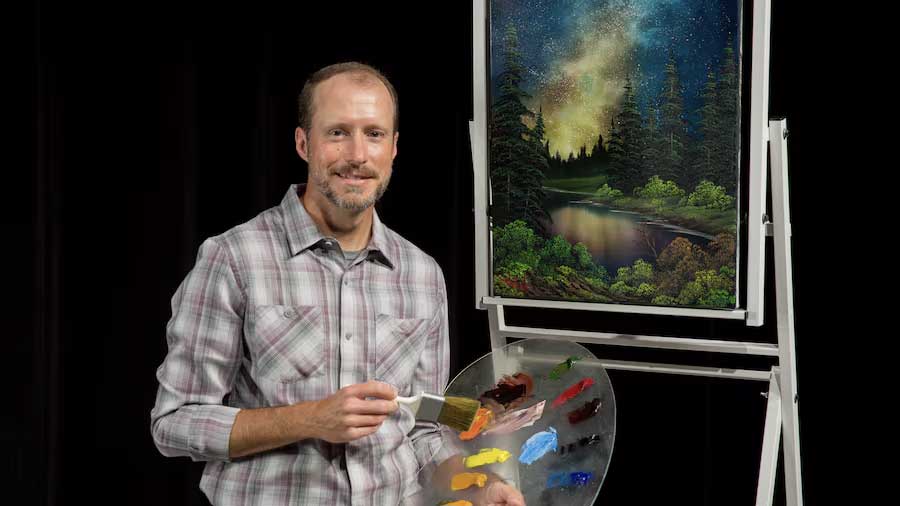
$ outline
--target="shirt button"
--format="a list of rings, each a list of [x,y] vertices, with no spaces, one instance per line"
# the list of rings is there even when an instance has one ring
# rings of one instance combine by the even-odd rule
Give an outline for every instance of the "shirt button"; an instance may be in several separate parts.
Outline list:
[[[349,286],[350,282],[350,280],[345,278],[343,282],[344,286]]]
[[[348,332],[348,333],[345,334],[345,338],[346,340],[350,340],[352,336],[352,334]]]
[[[283,314],[284,318],[289,319],[291,319],[295,317],[296,315],[296,313],[292,310],[286,310]]]

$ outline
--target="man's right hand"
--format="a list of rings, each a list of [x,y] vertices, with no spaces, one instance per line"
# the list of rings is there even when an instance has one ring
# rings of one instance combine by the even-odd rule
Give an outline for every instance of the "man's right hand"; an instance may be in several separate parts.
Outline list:
[[[308,438],[320,439],[333,443],[343,443],[364,437],[377,431],[383,421],[399,407],[395,400],[396,394],[394,389],[386,383],[371,381],[363,384],[351,385],[324,399],[316,401],[306,401],[291,405],[267,408],[243,409],[237,413],[229,438],[229,458],[238,458],[277,448]]]
[[[393,400],[396,396],[395,390],[388,384],[376,381],[347,386],[327,398],[312,402],[308,410],[308,418],[304,421],[309,427],[313,437],[333,443],[344,443],[362,438],[377,431],[386,418],[398,409],[398,403]]]

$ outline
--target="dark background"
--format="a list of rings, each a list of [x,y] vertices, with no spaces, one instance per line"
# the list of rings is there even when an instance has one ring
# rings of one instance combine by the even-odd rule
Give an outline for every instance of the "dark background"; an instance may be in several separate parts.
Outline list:
[[[453,374],[489,350],[486,313],[474,309],[472,178],[467,123],[471,116],[471,3],[400,4],[348,2],[278,7],[259,4],[188,6],[173,2],[92,4],[39,0],[6,19],[30,29],[13,47],[25,88],[6,102],[29,119],[5,139],[26,152],[29,171],[6,171],[3,227],[25,247],[6,248],[9,286],[5,296],[8,361],[2,372],[3,384],[10,386],[2,420],[4,478],[27,504],[207,504],[197,486],[203,464],[160,456],[150,438],[149,415],[156,393],[155,371],[166,351],[164,335],[171,296],[194,261],[199,243],[277,204],[288,184],[306,180],[305,167],[292,148],[297,93],[310,72],[335,61],[360,60],[382,68],[399,91],[402,133],[391,188],[378,208],[383,221],[436,258],[446,272],[450,301]],[[612,463],[596,504],[753,505],[765,407],[764,384],[610,371],[618,403],[618,431]],[[816,25],[816,14],[789,2],[774,1],[770,116],[789,118],[796,328],[804,479],[806,504],[823,503],[835,485],[829,409],[835,386],[830,377],[827,350],[835,334],[818,325],[827,296],[819,236],[824,229],[821,200],[822,114],[812,90],[820,57],[792,27]],[[509,311],[508,320],[595,330],[773,341],[775,314],[769,310],[764,328],[748,330],[738,323],[610,315]],[[590,347],[605,358],[769,368],[771,361]],[[774,504],[783,504],[783,485],[779,479]],[[770,263],[768,308],[774,309]]]

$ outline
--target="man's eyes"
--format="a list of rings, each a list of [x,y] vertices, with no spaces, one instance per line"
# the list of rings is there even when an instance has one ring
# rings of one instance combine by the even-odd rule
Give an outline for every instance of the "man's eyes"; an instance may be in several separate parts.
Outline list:
[[[337,137],[349,135],[346,131],[339,129],[333,129],[328,132],[329,136]],[[366,135],[373,138],[382,138],[386,137],[386,133],[382,131],[367,131]]]

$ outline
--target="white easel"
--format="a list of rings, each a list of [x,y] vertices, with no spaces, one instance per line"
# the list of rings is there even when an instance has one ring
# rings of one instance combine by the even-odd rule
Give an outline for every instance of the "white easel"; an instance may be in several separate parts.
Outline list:
[[[768,101],[769,39],[771,7],[770,0],[754,1],[751,79],[750,144],[750,194],[748,234],[747,309],[717,310],[518,299],[491,297],[490,234],[487,209],[490,197],[487,170],[487,33],[487,0],[473,0],[474,119],[470,124],[475,185],[476,269],[476,308],[488,310],[492,350],[498,350],[507,344],[507,338],[540,338],[623,346],[776,357],[779,364],[767,370],[700,367],[692,365],[600,360],[604,367],[611,369],[768,382],[768,398],[755,506],[772,505],[780,442],[783,437],[786,502],[787,506],[802,506],[796,364],[795,357],[787,155],[787,128],[785,119],[767,121]],[[773,237],[777,318],[777,344],[702,339],[698,338],[633,335],[510,326],[505,323],[504,306],[516,306],[743,320],[750,326],[763,325],[765,257],[765,239],[768,235]],[[766,211],[766,188],[772,191],[772,221]],[[768,148],[772,179],[768,180],[765,161]]]

